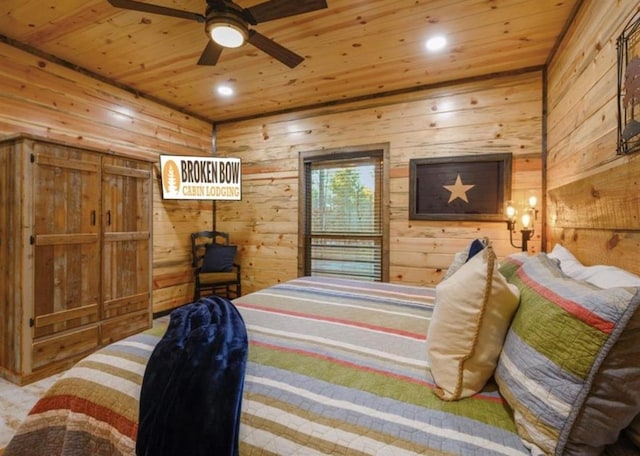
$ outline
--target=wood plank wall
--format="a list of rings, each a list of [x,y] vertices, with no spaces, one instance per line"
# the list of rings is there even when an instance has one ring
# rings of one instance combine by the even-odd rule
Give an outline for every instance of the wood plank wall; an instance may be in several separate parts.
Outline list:
[[[638,8],[638,3],[633,1],[603,2],[599,0],[585,0],[548,69],[548,135],[547,180],[549,192],[549,220],[547,249],[551,248],[556,241],[564,244],[585,264],[607,263],[617,265],[640,275],[640,152],[627,156],[616,156],[617,126],[617,56],[616,39]]]
[[[297,274],[298,156],[300,152],[381,143],[390,143],[390,280],[397,283],[432,285],[439,281],[456,253],[478,236],[490,236],[501,257],[518,250],[509,245],[507,226],[502,222],[486,222],[416,221],[408,219],[409,185],[409,159],[416,158],[509,152],[514,156],[512,187],[514,199],[522,202],[530,189],[540,194],[542,183],[542,72],[533,72],[472,81],[406,94],[362,101],[296,113],[216,125],[216,142],[219,155],[241,157],[243,164],[243,197],[241,202],[217,202],[217,228],[231,233],[232,242],[240,246],[239,257],[243,273],[243,291],[248,292],[294,278]],[[540,235],[532,245],[540,249]],[[542,219],[535,225],[539,234]]]
[[[159,154],[203,155],[212,154],[212,127],[210,123],[191,117],[102,82],[76,71],[0,42],[0,135],[24,132],[137,158],[155,161],[157,177],[153,195],[153,308],[156,313],[191,301],[193,294],[193,282],[190,264],[190,233],[213,227],[213,206],[211,202],[162,201],[159,177]]]
[[[508,245],[508,232],[502,223],[408,221],[408,162],[412,158],[503,152],[514,153],[513,187],[515,200],[522,199],[528,190],[542,191],[542,72],[536,72],[461,83],[407,94],[216,126],[218,154],[243,158],[243,201],[218,203],[217,228],[231,232],[232,242],[239,244],[246,293],[295,277],[297,269],[298,153],[304,151],[388,142],[391,150],[391,281],[430,285],[438,282],[454,253],[480,234],[491,236],[501,257],[516,250]],[[547,186],[550,192],[546,248],[562,240],[586,263],[606,261],[640,273],[637,188],[640,154],[624,157],[616,156],[616,37],[638,7],[634,1],[607,2],[585,0],[547,71]],[[169,109],[0,42],[0,134],[26,132],[141,158],[155,159],[159,153],[206,155],[211,153],[211,126],[206,122]],[[154,310],[161,311],[191,300],[192,287],[188,248],[188,233],[213,226],[211,203],[161,201],[159,180],[154,191]],[[595,203],[589,181],[596,182],[601,205],[625,195],[606,227],[589,218]],[[566,204],[564,195],[580,195],[574,210]],[[537,249],[539,245],[543,216],[537,221]],[[614,171],[629,166],[627,174]],[[632,216],[618,220],[621,212]],[[573,194],[572,188],[587,189]]]

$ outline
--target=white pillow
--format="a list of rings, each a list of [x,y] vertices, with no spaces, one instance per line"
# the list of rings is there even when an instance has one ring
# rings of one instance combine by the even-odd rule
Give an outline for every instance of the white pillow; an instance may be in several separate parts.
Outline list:
[[[564,274],[576,280],[583,280],[588,282],[603,289],[617,287],[640,287],[640,277],[622,269],[614,266],[603,265],[585,266],[567,249],[559,244],[555,244],[554,248],[547,256],[556,259],[560,261],[560,268]]]
[[[432,375],[437,387],[435,391],[437,396],[444,400],[455,400],[470,396],[480,391],[494,372],[506,333],[519,302],[519,292],[516,286],[508,283],[498,270],[498,262],[491,246],[487,246],[463,265],[450,277],[437,285],[435,305],[427,336],[427,355]]]
[[[547,255],[548,257],[559,261],[562,272],[571,278],[575,275],[579,275],[585,266],[566,248],[559,244],[555,244],[551,252]]]

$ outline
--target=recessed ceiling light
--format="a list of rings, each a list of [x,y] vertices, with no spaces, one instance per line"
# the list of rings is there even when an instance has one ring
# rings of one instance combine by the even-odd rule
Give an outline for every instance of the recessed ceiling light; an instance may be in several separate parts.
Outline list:
[[[447,42],[446,38],[444,36],[440,35],[439,36],[435,36],[427,40],[426,45],[426,46],[429,51],[433,51],[433,52],[441,50],[446,46]]]
[[[217,87],[217,91],[219,95],[226,96],[230,96],[234,94],[234,91],[232,87],[225,85],[221,85]]]
[[[113,113],[112,114],[116,119],[121,120],[128,121],[133,119],[134,115],[133,111],[131,109],[124,107],[117,107]]]

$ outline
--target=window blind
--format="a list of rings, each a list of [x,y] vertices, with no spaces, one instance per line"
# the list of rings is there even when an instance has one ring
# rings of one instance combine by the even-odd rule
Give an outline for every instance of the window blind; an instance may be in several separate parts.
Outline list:
[[[382,277],[383,232],[382,227],[382,154],[375,151],[369,151],[363,154],[350,153],[338,158],[314,158],[305,162],[305,199],[307,219],[305,223],[305,245],[306,275],[337,276],[379,281]]]

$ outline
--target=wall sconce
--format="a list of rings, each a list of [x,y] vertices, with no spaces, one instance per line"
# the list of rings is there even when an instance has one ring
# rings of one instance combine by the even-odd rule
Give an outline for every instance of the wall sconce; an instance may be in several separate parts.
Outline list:
[[[521,245],[519,246],[513,243],[513,232],[516,228],[516,223],[517,211],[512,201],[507,202],[505,213],[507,217],[506,221],[509,232],[511,245],[515,248],[519,248],[523,251],[528,251],[528,241],[531,240],[535,232],[534,230],[533,223],[537,218],[538,211],[536,208],[537,202],[537,198],[535,195],[531,195],[528,199],[527,203],[528,205],[524,210],[521,219],[522,229],[520,230],[521,236]]]

